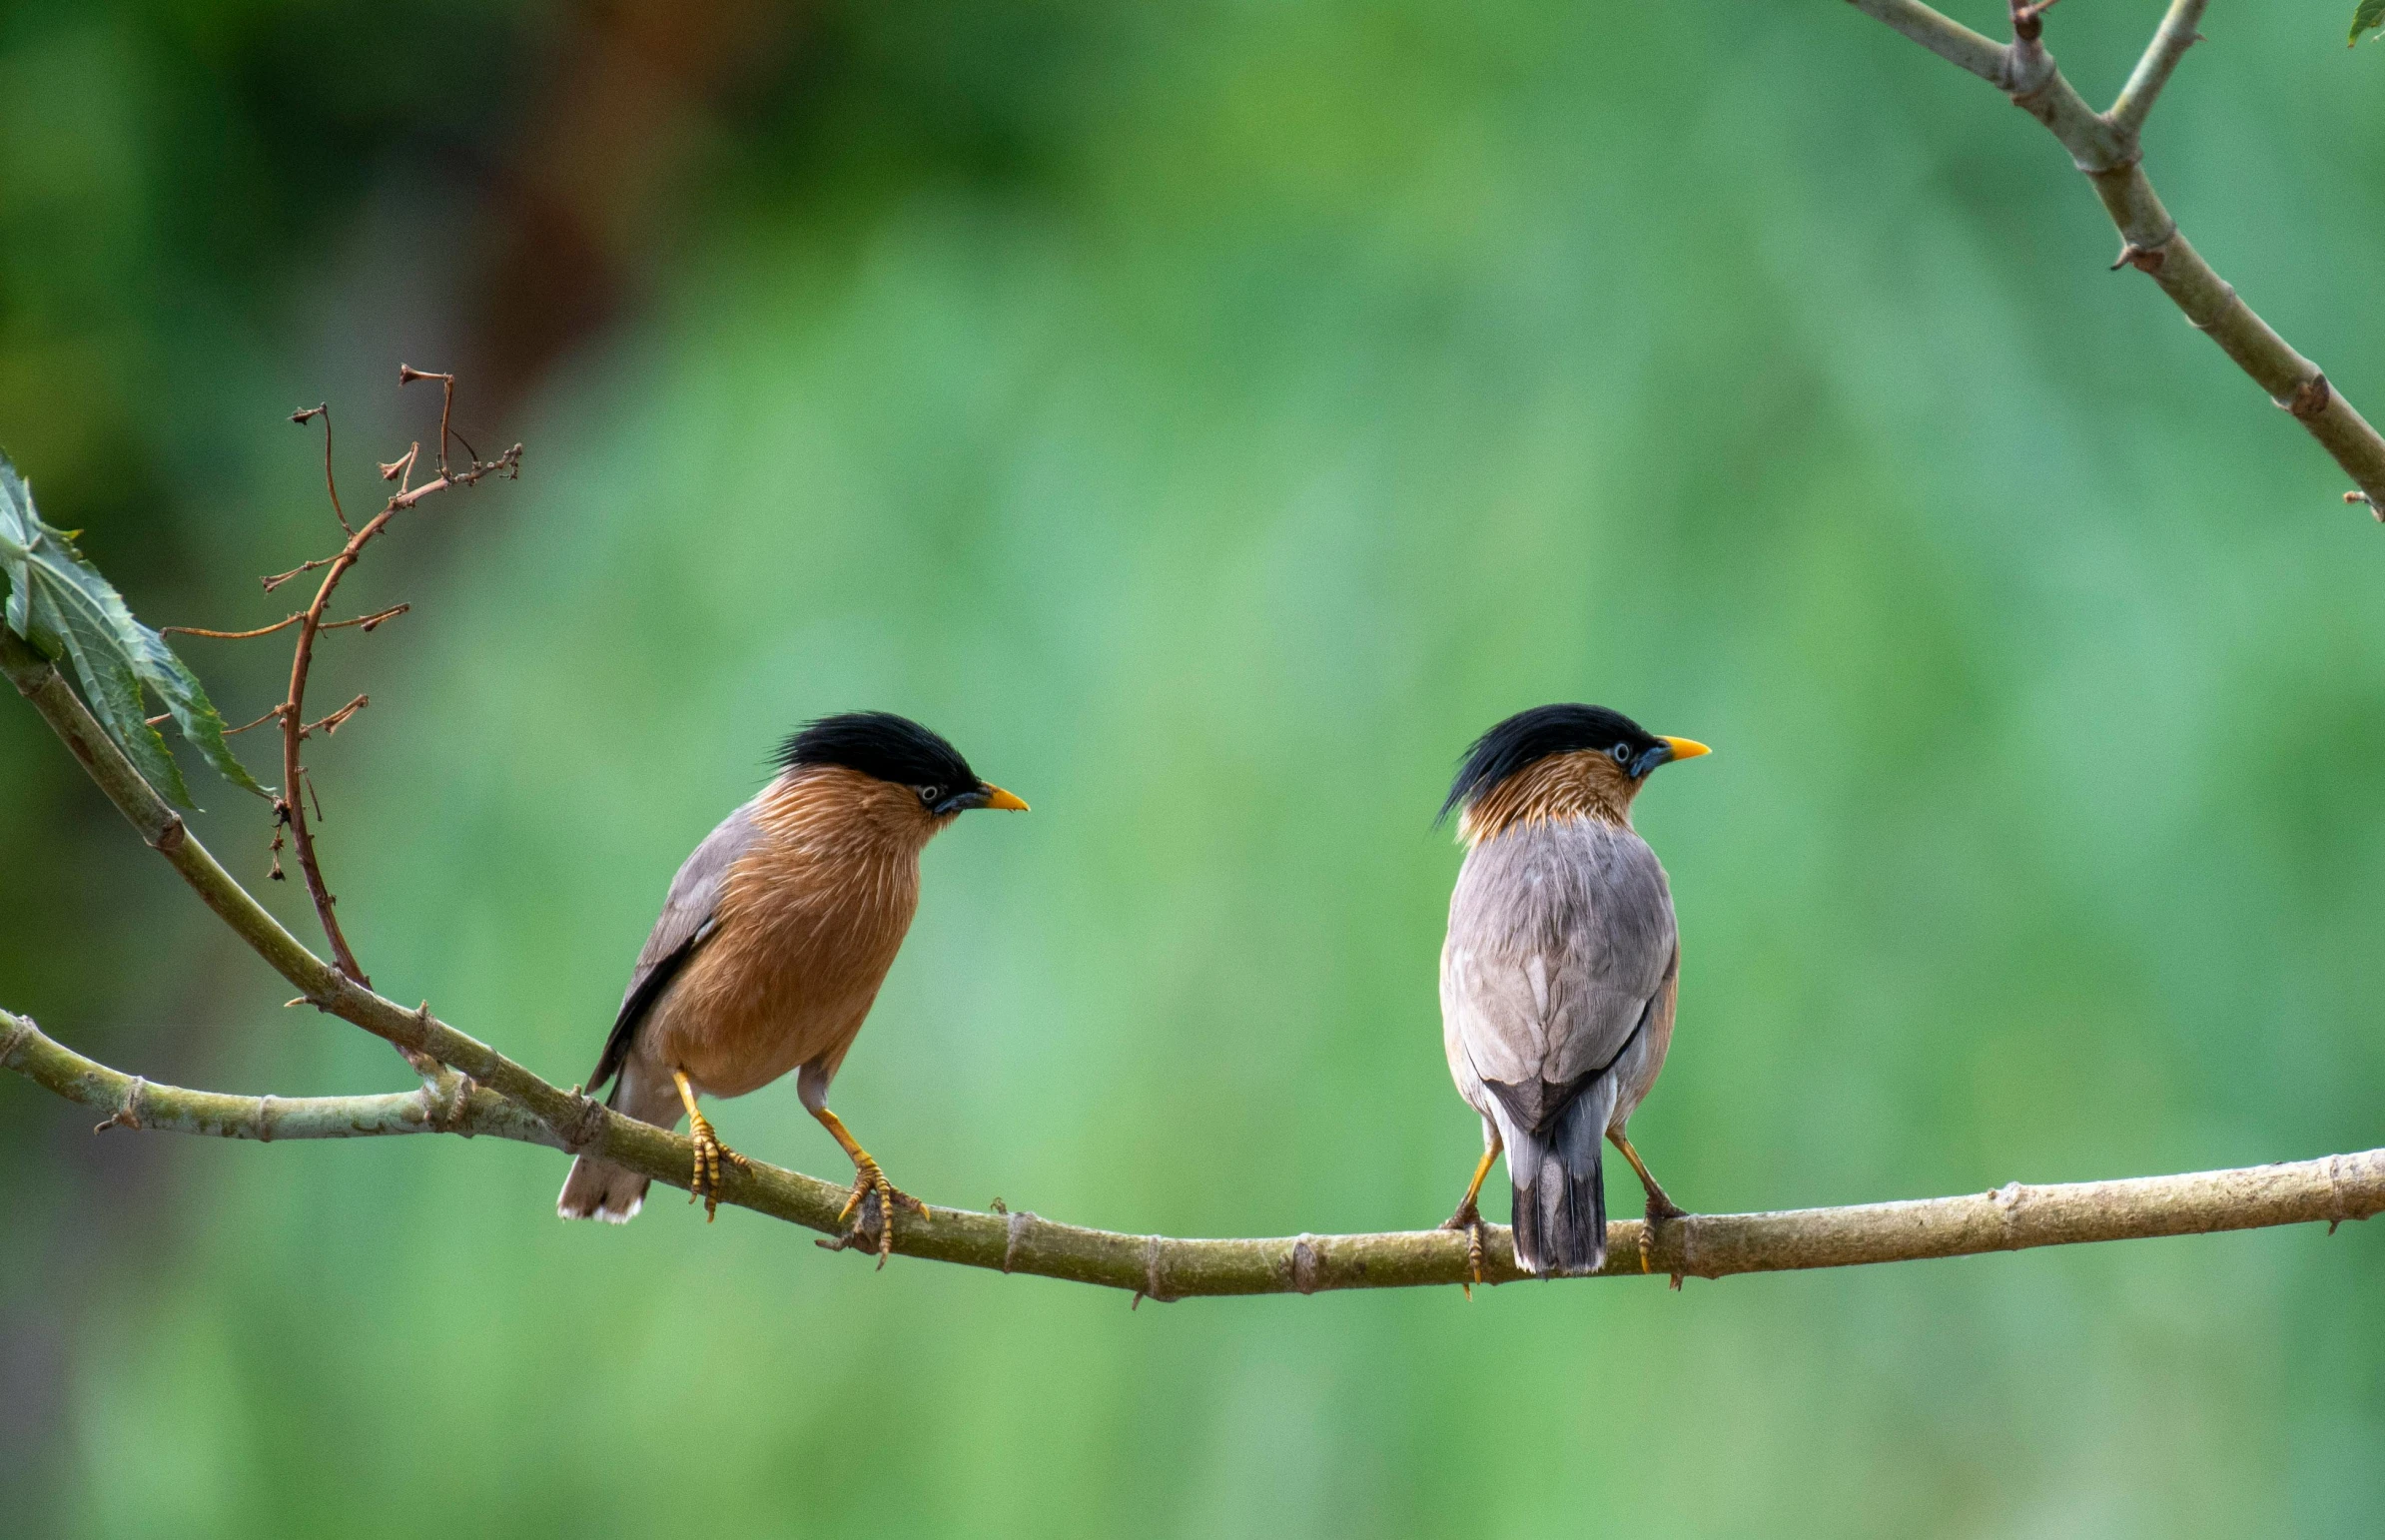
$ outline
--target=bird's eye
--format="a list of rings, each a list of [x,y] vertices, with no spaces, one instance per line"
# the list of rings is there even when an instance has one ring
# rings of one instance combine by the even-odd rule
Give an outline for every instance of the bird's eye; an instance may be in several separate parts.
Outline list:
[[[1633,756],[1632,745],[1626,742],[1619,742],[1611,748],[1610,755],[1618,765],[1628,765],[1631,761]]]
[[[932,806],[942,799],[943,792],[940,786],[931,785],[918,788],[919,794],[924,804]]]

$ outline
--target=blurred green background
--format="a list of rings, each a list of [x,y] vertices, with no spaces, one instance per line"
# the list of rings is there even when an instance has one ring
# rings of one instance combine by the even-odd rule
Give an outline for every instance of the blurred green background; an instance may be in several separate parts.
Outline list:
[[[2385,543],[2322,454],[2135,275],[2103,273],[2116,239],[2055,144],[1991,91],[1843,6],[1358,3],[500,5],[119,0],[0,13],[0,442],[151,623],[258,624],[287,612],[255,579],[332,547],[315,437],[285,414],[331,398],[352,508],[436,406],[396,365],[462,370],[461,427],[483,451],[525,440],[525,475],[413,513],[344,589],[344,611],[412,600],[403,620],[330,641],[314,698],[374,703],[318,755],[331,879],[374,979],[567,1084],[585,1076],[672,870],[808,715],[878,705],[934,723],[1037,811],[960,825],[929,852],[923,913],[838,1087],[838,1108],[901,1183],[939,1200],[1182,1235],[1422,1226],[1448,1212],[1479,1145],[1441,1064],[1434,976],[1454,849],[1430,817],[1465,741],[1522,705],[1588,698],[1719,749],[1654,783],[1639,822],[1672,871],[1687,951],[1676,1052],[1633,1134],[1678,1198],[1707,1211],[1834,1203],[2300,1157],[2384,1144]],[[2304,1228],[1806,1275],[1176,1303],[897,1259],[881,1275],[777,1222],[659,1202],[628,1229],[557,1223],[550,1152],[430,1139],[269,1149],[89,1131],[91,1114],[0,1076],[0,1526],[23,1536],[765,1534],[2373,1536],[2385,1511],[2385,1230]],[[86,1053],[161,1081],[291,1095],[406,1086],[386,1047],[308,1014],[129,835],[27,709],[0,708],[0,1000]],[[2152,175],[2200,249],[2373,415],[2385,402],[2372,259],[2385,230],[2385,55],[2345,52],[2335,4],[2217,8],[2149,132]],[[2159,15],[2157,0],[2104,0],[2053,17],[2048,41],[2084,90],[2107,97]],[[720,1109],[731,1144],[833,1177],[843,1162],[785,1085]],[[306,935],[303,895],[268,885],[262,809],[218,786],[200,832]],[[230,718],[276,699],[282,644],[186,641]]]

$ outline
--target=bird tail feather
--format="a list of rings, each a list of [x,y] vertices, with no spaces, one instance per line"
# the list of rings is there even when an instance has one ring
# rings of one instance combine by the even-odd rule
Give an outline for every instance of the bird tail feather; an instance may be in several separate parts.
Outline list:
[[[1507,1158],[1513,1189],[1513,1244],[1518,1265],[1531,1273],[1562,1276],[1590,1274],[1602,1267],[1606,1253],[1606,1218],[1602,1174],[1602,1139],[1613,1111],[1618,1086],[1611,1075],[1602,1075],[1567,1104],[1543,1131],[1508,1133]]]
[[[571,1163],[571,1174],[563,1178],[563,1193],[555,1199],[555,1212],[567,1219],[601,1219],[610,1224],[627,1224],[646,1202],[646,1178],[624,1166],[582,1155]]]
[[[558,1197],[555,1211],[565,1219],[593,1218],[623,1224],[637,1214],[650,1184],[649,1178],[622,1166],[584,1155],[575,1158]],[[674,1126],[677,1107],[674,1085],[645,1085],[653,1077],[642,1074],[635,1061],[624,1066],[605,1105],[634,1118],[666,1128]]]

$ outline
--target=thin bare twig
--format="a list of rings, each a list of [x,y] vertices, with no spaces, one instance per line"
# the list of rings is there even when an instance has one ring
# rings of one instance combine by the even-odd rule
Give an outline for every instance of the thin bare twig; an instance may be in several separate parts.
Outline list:
[[[324,879],[312,831],[299,794],[305,778],[300,749],[305,738],[304,701],[323,613],[341,577],[358,559],[367,543],[387,525],[393,511],[386,507],[361,529],[353,531],[344,549],[332,561],[312,603],[301,618],[288,691],[280,712],[283,731],[283,790],[277,811],[288,825],[301,872],[340,971],[367,988],[371,984],[348,941],[336,915],[337,900]]]
[[[369,695],[361,693],[345,705],[329,715],[302,729],[301,736],[310,736],[319,731],[328,736],[335,733],[352,715],[371,704]]]
[[[279,716],[282,707],[278,705],[261,716],[238,727],[227,728],[224,734],[228,737],[247,731]],[[148,725],[155,727],[160,726],[172,719],[170,713],[166,713],[144,719]]]
[[[2185,51],[2195,40],[2206,0],[2174,0],[2110,113],[2092,111],[2057,68],[2041,41],[2041,9],[2010,0],[2013,42],[2000,45],[1954,22],[1920,0],[1849,0],[1859,10],[1998,88],[2051,132],[2092,185],[2123,243],[2115,269],[2128,266],[2149,276],[2180,311],[2323,446],[2358,487],[2358,500],[2385,521],[2385,440],[2312,362],[2298,353],[2241,300],[2180,233],[2142,170],[2140,132],[2152,105]]]
[[[260,578],[265,592],[272,592],[295,578],[328,565],[334,558],[327,557],[307,560],[297,567],[285,572]]]
[[[441,382],[443,387],[439,445],[437,459],[441,476],[449,473],[447,445],[452,434],[450,426],[454,386],[453,374],[419,371],[401,363],[399,371],[399,383],[401,386],[419,380],[435,380]]]
[[[401,602],[379,612],[346,620],[326,623],[321,629],[332,630],[359,626],[365,633],[370,633],[389,620],[408,612],[411,603]]]
[[[314,407],[292,412],[291,421],[302,424],[318,416],[322,418],[324,426],[324,466],[328,493],[338,520],[344,532],[353,533],[353,529],[346,517],[337,488],[333,457],[333,437],[330,407],[327,402]]]
[[[304,705],[318,634],[338,626],[322,619],[341,580],[395,515],[440,490],[473,483],[490,473],[518,474],[519,444],[495,462],[473,462],[467,471],[443,474],[417,488],[404,485],[418,451],[418,443],[399,459],[382,467],[385,478],[400,481],[400,488],[370,521],[352,532],[343,550],[323,564],[328,566],[314,599],[300,617],[288,692],[281,711],[284,746],[284,793],[277,805],[277,815],[287,826],[303,878],[340,970],[361,985],[371,985],[335,914],[337,901],[325,880],[312,829],[298,792],[300,787],[315,795],[300,754],[303,742],[317,727],[330,734],[363,704],[362,698],[310,727],[304,720]],[[355,622],[369,630],[407,607],[400,605]],[[452,380],[446,385],[451,400]]]
[[[303,616],[299,613],[293,613],[281,621],[259,628],[243,631],[224,631],[197,627],[165,626],[159,628],[161,634],[181,634],[213,639],[237,640],[258,638],[276,633],[300,621]]]
[[[227,631],[185,626],[164,626],[159,628],[160,634],[180,634],[212,639],[237,640],[254,639],[273,634],[299,623],[304,617],[304,612],[294,612],[283,620],[264,627],[242,631]],[[369,633],[388,620],[408,611],[411,604],[402,602],[373,614],[325,623],[320,629],[327,630],[359,627]]]

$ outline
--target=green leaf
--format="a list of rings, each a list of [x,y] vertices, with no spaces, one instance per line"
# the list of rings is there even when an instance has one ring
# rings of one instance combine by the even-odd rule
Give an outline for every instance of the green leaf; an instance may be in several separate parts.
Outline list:
[[[2360,0],[2352,20],[2347,46],[2355,46],[2364,33],[2385,26],[2385,0]]]
[[[70,536],[44,523],[35,512],[29,488],[4,454],[0,454],[0,575],[7,583],[7,601],[0,619],[47,657],[70,663],[93,715],[142,773],[169,801],[186,808],[193,806],[185,780],[160,734],[145,721],[145,689],[162,699],[183,735],[228,782],[260,796],[270,796],[231,753],[223,722],[199,681],[154,631],[137,621],[119,594],[76,548]]]

